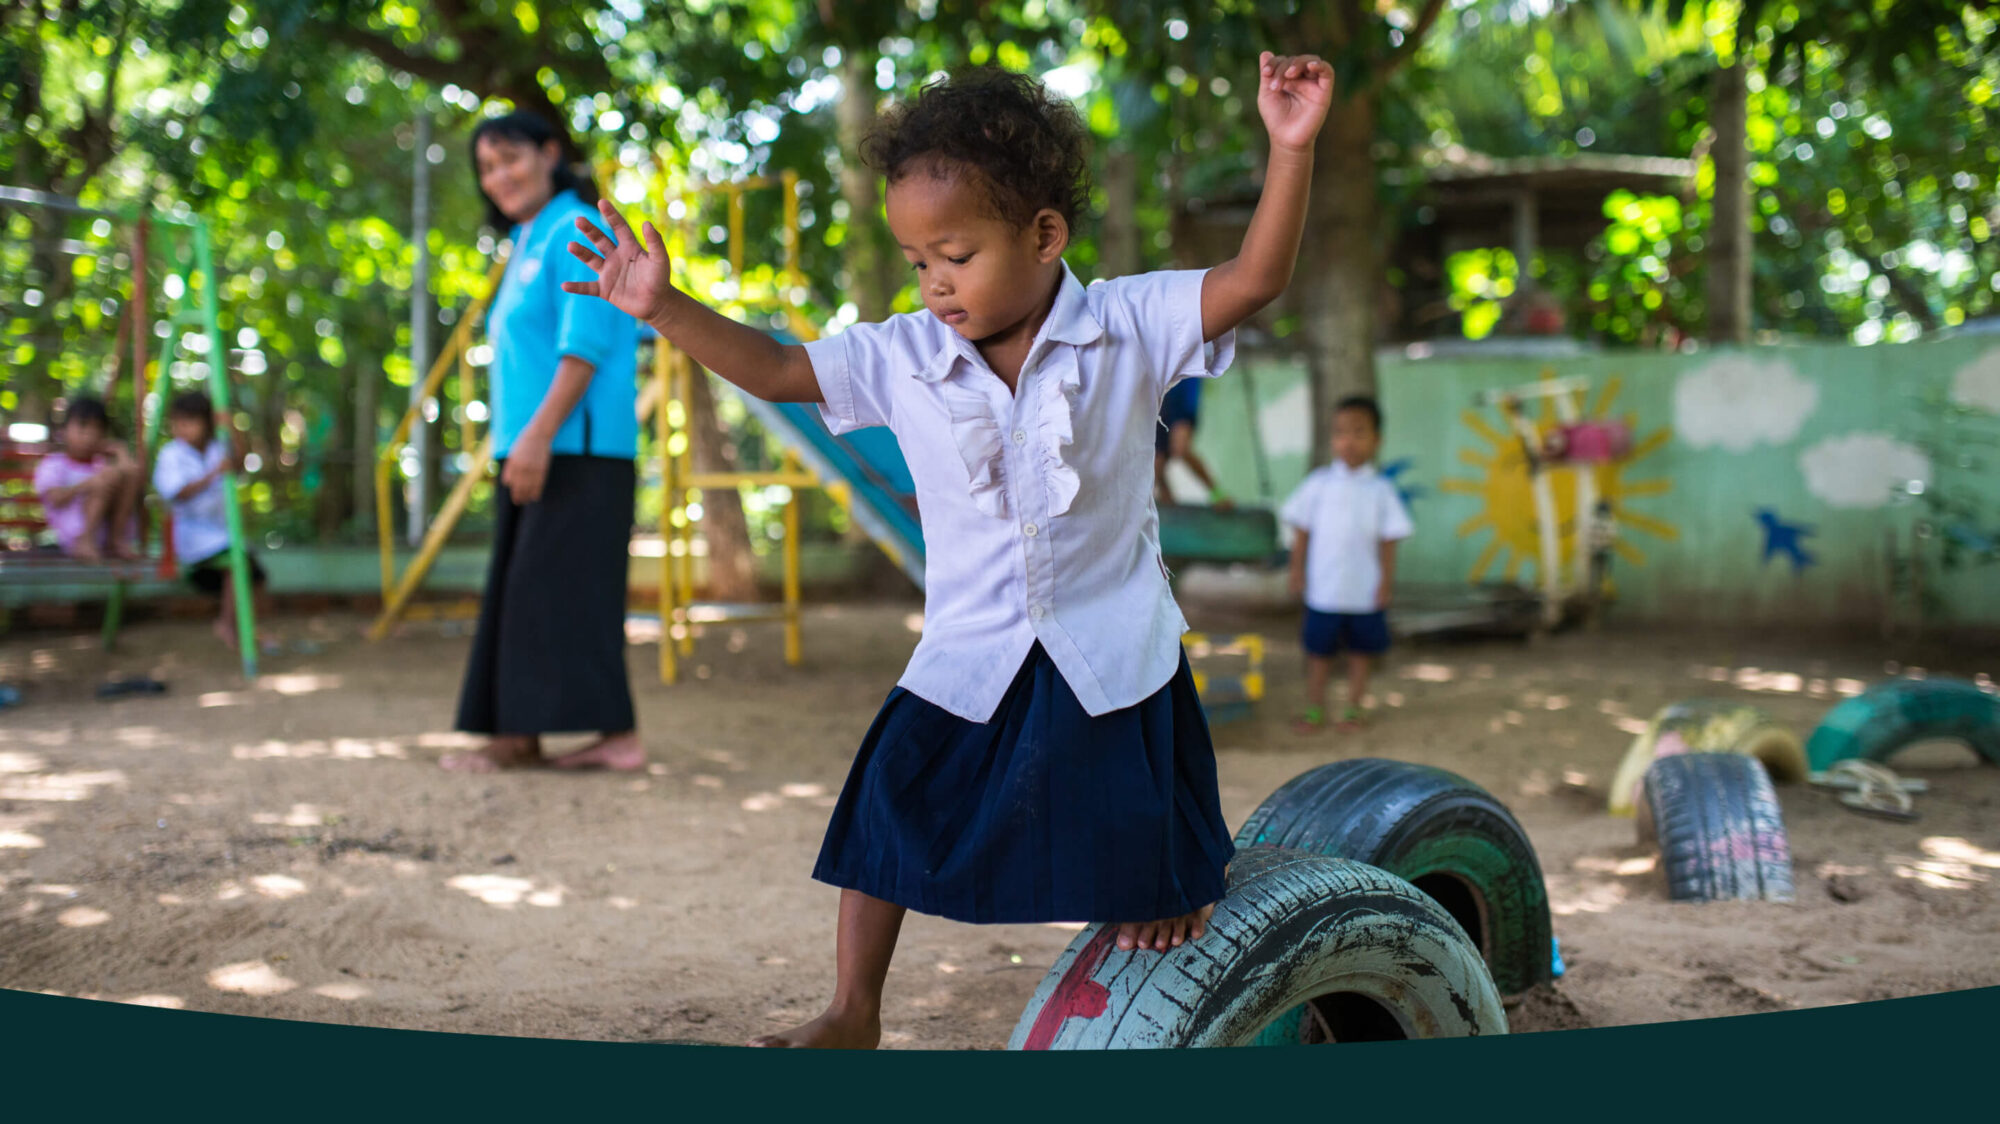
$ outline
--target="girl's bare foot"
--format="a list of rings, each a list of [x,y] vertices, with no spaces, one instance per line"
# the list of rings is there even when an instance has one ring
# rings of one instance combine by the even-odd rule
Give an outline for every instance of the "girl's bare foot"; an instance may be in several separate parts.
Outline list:
[[[830,1008],[825,1014],[803,1025],[780,1033],[753,1038],[747,1045],[755,1047],[806,1048],[867,1050],[879,1047],[881,1035],[879,1012],[847,1013]]]
[[[614,771],[636,771],[646,765],[644,749],[635,731],[621,733],[607,735],[587,747],[553,758],[548,764],[557,769],[602,769]]]
[[[1178,917],[1151,921],[1118,924],[1117,945],[1121,950],[1142,950],[1167,951],[1191,940],[1197,940],[1206,932],[1206,925],[1214,910],[1214,903]]]
[[[239,649],[239,639],[237,631],[234,625],[226,621],[218,620],[212,627],[212,631],[229,651],[234,652]]]
[[[490,773],[504,770],[537,766],[543,763],[538,738],[515,736],[505,736],[492,739],[485,748],[477,751],[445,755],[440,761],[440,766],[449,771],[476,773]]]

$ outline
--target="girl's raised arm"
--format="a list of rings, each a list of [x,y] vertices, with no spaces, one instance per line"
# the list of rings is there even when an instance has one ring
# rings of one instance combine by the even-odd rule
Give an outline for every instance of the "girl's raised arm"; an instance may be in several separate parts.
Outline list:
[[[1333,90],[1333,71],[1327,63],[1313,55],[1277,57],[1266,51],[1260,59],[1258,106],[1270,136],[1271,146],[1264,188],[1237,256],[1209,271],[1203,281],[1201,304],[1204,340],[1215,340],[1281,295],[1291,280],[1303,230],[1314,163],[1313,145],[1329,107]]]
[[[809,357],[802,346],[782,344],[766,334],[725,317],[674,287],[670,279],[671,263],[659,233],[650,222],[643,223],[645,246],[607,199],[597,205],[612,235],[608,238],[585,218],[576,219],[576,228],[595,248],[595,252],[572,240],[568,249],[595,272],[597,281],[562,283],[565,292],[600,298],[649,325],[701,365],[755,397],[774,402],[821,402],[823,397]]]

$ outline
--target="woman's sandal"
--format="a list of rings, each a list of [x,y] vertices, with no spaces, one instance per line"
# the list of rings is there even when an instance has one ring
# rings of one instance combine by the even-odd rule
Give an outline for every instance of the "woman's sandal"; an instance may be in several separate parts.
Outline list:
[[[1312,734],[1324,730],[1327,724],[1323,707],[1310,707],[1301,715],[1292,719],[1291,726],[1293,732],[1302,735]]]
[[[1357,732],[1365,727],[1365,716],[1363,711],[1357,706],[1350,705],[1343,710],[1340,720],[1335,725],[1335,730],[1342,732]]]

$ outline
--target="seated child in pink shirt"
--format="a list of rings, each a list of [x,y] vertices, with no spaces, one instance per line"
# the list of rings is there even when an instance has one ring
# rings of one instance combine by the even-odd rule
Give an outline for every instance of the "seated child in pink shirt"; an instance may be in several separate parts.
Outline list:
[[[95,561],[107,556],[130,560],[138,557],[136,512],[143,480],[142,470],[122,444],[109,440],[109,419],[102,400],[80,396],[69,403],[59,432],[62,450],[42,458],[35,475],[34,488],[43,505],[46,520],[64,553],[79,559]]]

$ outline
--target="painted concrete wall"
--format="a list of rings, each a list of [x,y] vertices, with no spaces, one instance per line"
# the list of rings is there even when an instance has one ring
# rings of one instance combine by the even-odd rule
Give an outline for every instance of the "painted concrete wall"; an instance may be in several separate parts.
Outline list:
[[[1908,481],[1985,495],[1989,534],[2000,530],[2000,444],[1967,442],[1953,433],[2000,439],[2000,340],[1989,334],[1898,346],[1800,346],[1676,355],[1585,355],[1555,359],[1386,356],[1379,369],[1386,429],[1381,462],[1405,490],[1419,531],[1401,554],[1406,580],[1437,583],[1537,577],[1535,528],[1524,460],[1497,407],[1474,405],[1477,392],[1531,383],[1549,374],[1585,376],[1591,384],[1585,414],[1625,419],[1636,438],[1630,457],[1599,472],[1600,489],[1617,505],[1621,545],[1613,569],[1621,616],[1727,622],[1880,622],[1887,583],[1885,537],[1892,529],[1906,537],[1919,507],[1894,500],[1891,487]],[[1205,389],[1196,445],[1227,491],[1245,500],[1261,496],[1250,419],[1256,417],[1269,468],[1269,500],[1280,501],[1308,470],[1309,414],[1304,370],[1296,361],[1246,355],[1235,371]],[[2000,565],[1964,570],[1939,582],[1946,620],[1966,625],[2000,625]],[[1556,494],[1566,516],[1575,482],[1566,468],[1558,473]],[[1946,403],[1971,408],[1971,414],[1947,423]],[[1985,463],[1961,464],[1961,450]]]

